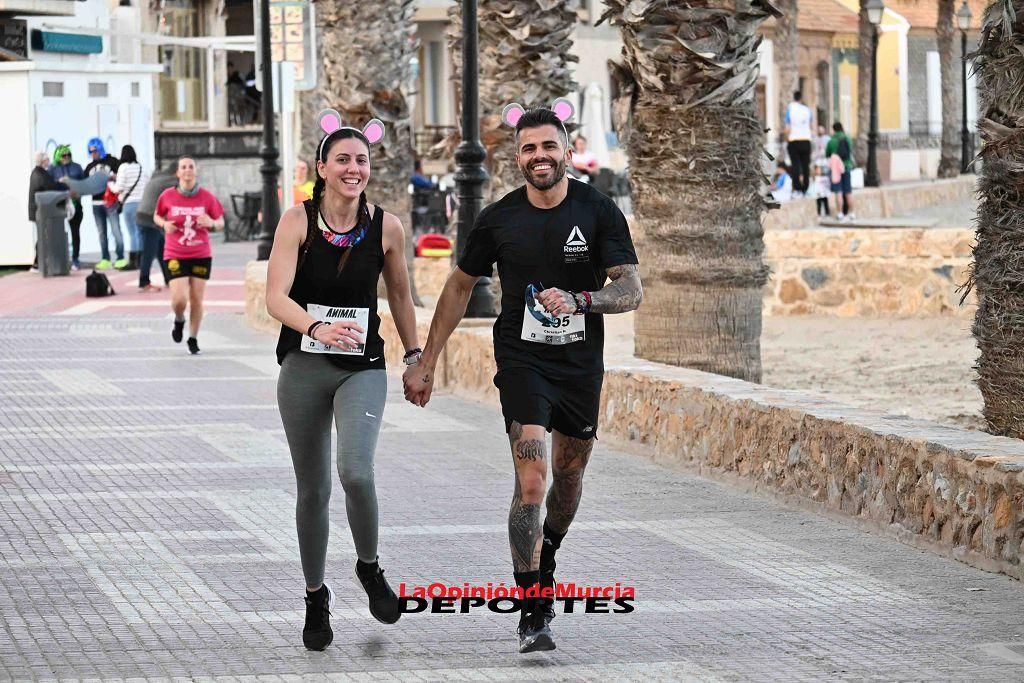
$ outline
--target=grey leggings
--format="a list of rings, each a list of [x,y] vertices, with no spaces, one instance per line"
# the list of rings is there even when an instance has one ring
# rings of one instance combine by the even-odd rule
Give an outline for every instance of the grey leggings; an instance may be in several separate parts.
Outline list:
[[[332,416],[337,427],[337,468],[345,492],[347,516],[358,557],[364,562],[375,562],[377,555],[378,529],[378,510],[375,490],[373,460],[384,408],[387,389],[386,371],[381,369],[350,371],[337,368],[326,355],[292,351],[283,361],[277,388],[279,408],[291,454],[297,482],[296,520],[303,572],[308,587],[317,587],[323,582],[329,531],[329,502],[332,485],[330,444]]]

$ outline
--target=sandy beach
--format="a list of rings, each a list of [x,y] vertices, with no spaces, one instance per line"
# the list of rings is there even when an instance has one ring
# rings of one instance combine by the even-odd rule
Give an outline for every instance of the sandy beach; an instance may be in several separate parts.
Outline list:
[[[971,319],[954,317],[911,319],[808,317],[765,317],[762,338],[763,384],[775,387],[811,391],[841,402],[973,429],[981,428],[981,395],[975,384],[972,366],[978,354],[970,331]],[[606,354],[632,354],[632,314],[606,317]]]

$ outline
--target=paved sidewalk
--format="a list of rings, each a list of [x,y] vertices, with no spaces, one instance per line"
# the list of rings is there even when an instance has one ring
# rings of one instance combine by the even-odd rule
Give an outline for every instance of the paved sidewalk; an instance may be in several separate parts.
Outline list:
[[[635,584],[639,596],[634,614],[562,614],[553,622],[558,650],[525,656],[515,653],[515,616],[488,613],[407,615],[390,628],[373,621],[352,572],[355,558],[344,515],[341,487],[335,484],[328,580],[338,594],[335,643],[323,654],[301,648],[302,584],[295,539],[293,476],[276,406],[272,339],[246,330],[239,315],[213,313],[200,337],[204,354],[194,359],[170,342],[165,310],[144,314],[0,319],[0,679],[179,677],[203,680],[255,675],[266,681],[330,676],[336,680],[956,680],[989,681],[1024,680],[1024,585],[665,468],[599,443],[588,476],[582,511],[559,556],[559,578],[590,584]],[[395,381],[389,399],[376,467],[382,519],[381,556],[391,582],[480,584],[511,580],[505,521],[513,479],[500,414],[488,407],[441,394],[423,411],[404,403]]]

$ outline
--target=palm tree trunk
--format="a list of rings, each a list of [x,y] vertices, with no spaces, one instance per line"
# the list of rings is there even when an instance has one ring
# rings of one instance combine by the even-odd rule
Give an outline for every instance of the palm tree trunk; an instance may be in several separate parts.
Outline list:
[[[631,129],[626,139],[635,199],[634,235],[645,284],[645,301],[635,318],[637,356],[760,382],[761,289],[770,272],[763,261],[763,233],[759,219],[763,209],[762,136],[755,108],[754,89],[758,75],[758,28],[769,15],[780,13],[768,0],[705,0],[700,3],[665,3],[609,0],[606,15],[622,28],[625,76],[632,79]]]
[[[1020,226],[1021,209],[1024,205],[1024,98],[1024,36],[1018,19],[1024,15],[1024,0],[996,0],[986,8],[977,59],[979,106],[979,128],[984,144],[980,152],[979,199],[974,259],[966,289],[975,288],[978,306],[972,330],[980,351],[976,367],[984,404],[983,413],[990,433],[1024,439],[1024,238]]]
[[[857,132],[854,157],[858,164],[865,164],[867,157],[867,138],[870,126],[870,99],[872,76],[871,72],[872,58],[872,39],[875,28],[868,19],[866,8],[867,0],[860,0],[858,40],[858,83]]]
[[[960,117],[957,107],[958,103],[958,70],[954,67],[953,46],[955,33],[954,26],[954,8],[955,0],[938,0],[937,45],[940,62],[941,80],[942,113],[941,154],[937,174],[941,178],[956,177],[960,171],[959,127]]]
[[[799,79],[799,34],[797,25],[798,13],[797,0],[777,0],[776,5],[782,15],[776,20],[775,35],[775,60],[779,77],[778,91],[779,95],[779,140],[783,142],[784,120],[785,112],[794,91],[798,89]]]
[[[579,59],[570,53],[572,46],[572,33],[577,23],[575,3],[569,0],[490,0],[480,3],[478,11],[480,82],[481,140],[488,152],[489,196],[493,202],[524,182],[516,163],[512,131],[501,123],[500,114],[504,105],[515,101],[527,108],[550,105],[557,97],[564,97],[578,90],[569,65]],[[449,11],[449,47],[456,66],[452,73],[461,73],[461,3],[456,3]]]
[[[414,39],[413,0],[382,0],[372,3],[355,3],[338,0],[319,0],[313,5],[316,9],[317,45],[322,59],[318,65],[317,87],[303,95],[301,105],[303,126],[302,149],[311,158],[323,134],[316,128],[316,113],[327,106],[341,113],[346,124],[360,127],[371,118],[379,118],[386,126],[386,138],[372,152],[373,173],[367,199],[393,213],[401,219],[406,231],[407,260],[412,284],[412,264],[414,255],[408,186],[413,170],[414,155],[410,113],[406,97],[406,89],[411,77],[410,62],[419,45]],[[417,298],[413,283],[413,297]]]

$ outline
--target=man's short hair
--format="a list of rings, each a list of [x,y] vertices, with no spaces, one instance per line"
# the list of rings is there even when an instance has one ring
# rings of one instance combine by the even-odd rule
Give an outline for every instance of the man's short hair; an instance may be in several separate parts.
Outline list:
[[[793,92],[793,97],[794,101],[801,101],[802,97],[802,92],[799,90]]]
[[[49,156],[44,152],[38,151],[33,154],[34,166],[42,166]]]
[[[563,139],[565,147],[569,147],[568,134],[563,123],[553,111],[542,107],[527,110],[520,118],[515,127],[515,139],[518,147],[519,134],[521,130],[531,128],[536,128],[548,125],[552,125],[563,133]]]
[[[841,123],[837,121],[838,122],[834,122],[832,127],[833,131],[838,133],[844,131],[843,126]]]

